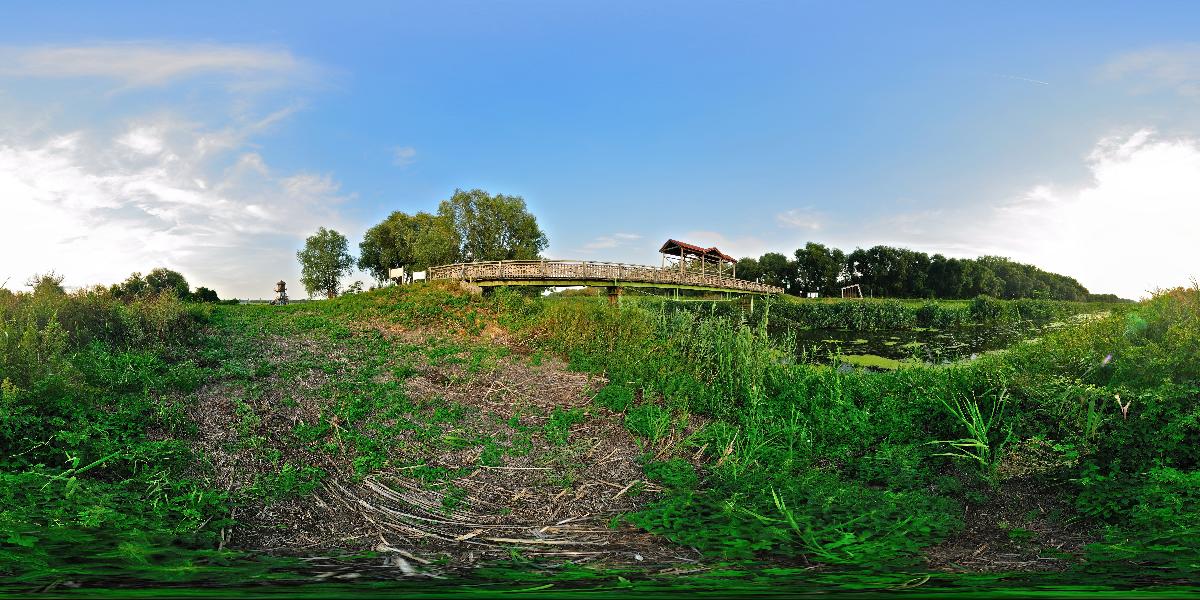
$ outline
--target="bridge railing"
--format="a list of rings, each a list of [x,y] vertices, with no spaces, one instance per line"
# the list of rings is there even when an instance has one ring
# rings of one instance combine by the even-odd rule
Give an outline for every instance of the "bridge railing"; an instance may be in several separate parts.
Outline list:
[[[430,280],[451,279],[470,281],[568,280],[611,281],[616,285],[625,282],[651,283],[673,285],[691,285],[761,293],[783,293],[781,288],[717,274],[621,263],[569,260],[514,260],[450,264],[432,267],[427,271]]]

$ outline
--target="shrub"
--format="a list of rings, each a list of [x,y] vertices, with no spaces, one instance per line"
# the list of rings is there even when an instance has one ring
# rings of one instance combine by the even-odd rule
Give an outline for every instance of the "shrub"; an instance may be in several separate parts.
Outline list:
[[[598,404],[607,408],[615,412],[624,412],[634,400],[634,392],[625,386],[617,384],[610,384],[600,390],[594,400]]]

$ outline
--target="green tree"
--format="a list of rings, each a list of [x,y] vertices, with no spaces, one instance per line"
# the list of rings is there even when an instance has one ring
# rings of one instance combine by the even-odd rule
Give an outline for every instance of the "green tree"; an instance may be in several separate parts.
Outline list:
[[[164,268],[154,268],[145,277],[146,289],[149,293],[158,294],[169,291],[175,294],[177,298],[185,299],[189,296],[190,287],[188,282],[182,274],[176,271]]]
[[[536,259],[548,244],[547,238],[538,225],[536,219],[527,209],[524,201],[520,196],[491,195],[482,190],[477,189],[469,191],[456,190],[453,196],[440,204],[437,214],[450,222],[458,234],[461,244],[459,254],[461,260],[470,261],[518,260]]]
[[[65,290],[62,284],[64,277],[53,270],[43,274],[35,274],[26,281],[26,285],[31,287],[35,296],[57,295],[61,295],[65,294]]]
[[[932,255],[928,269],[927,285],[931,293],[937,298],[950,299],[962,297],[960,291],[963,285],[963,261],[955,258],[948,258],[939,253]]]
[[[198,302],[213,303],[219,302],[220,300],[216,291],[203,286],[198,286],[192,296],[192,299]]]
[[[411,215],[396,210],[383,221],[368,230],[359,246],[360,252],[358,263],[359,268],[370,273],[380,284],[388,279],[390,269],[404,267],[412,271],[424,270],[430,266],[458,262],[461,240],[451,221],[446,217],[423,212]]]
[[[762,272],[761,282],[770,285],[781,287],[787,290],[794,277],[795,271],[795,263],[791,262],[782,254],[770,252],[759,257],[758,264]]]
[[[339,294],[341,278],[351,273],[355,259],[348,253],[348,242],[345,236],[334,230],[322,227],[313,235],[306,239],[304,250],[296,252],[302,272],[301,281],[310,297],[316,293],[322,293],[328,298],[334,298]]]
[[[115,296],[125,300],[129,300],[139,296],[146,292],[147,286],[145,279],[140,272],[134,272],[121,283],[112,285],[109,291]]]
[[[759,281],[763,274],[762,269],[757,259],[750,257],[746,257],[739,260],[736,265],[736,274],[739,279],[750,281]]]
[[[845,255],[840,249],[831,249],[820,243],[810,242],[804,248],[795,250],[796,276],[797,290],[808,293],[816,292],[824,296],[838,295],[839,281],[844,267]]]
[[[846,279],[848,283],[861,285],[864,293],[870,293],[870,287],[874,284],[876,267],[865,249],[857,248],[846,256],[845,263]]]
[[[987,266],[976,260],[964,260],[963,285],[959,293],[959,298],[971,298],[982,295],[998,297],[1002,294],[1004,287],[1004,282]]]

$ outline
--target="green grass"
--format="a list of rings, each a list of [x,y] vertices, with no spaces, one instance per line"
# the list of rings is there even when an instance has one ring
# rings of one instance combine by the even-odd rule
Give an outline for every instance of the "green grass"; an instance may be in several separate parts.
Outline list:
[[[193,553],[197,561],[223,561],[213,553],[235,507],[308,495],[332,475],[321,466],[297,462],[298,451],[314,449],[352,464],[354,477],[396,471],[442,490],[447,513],[462,501],[462,492],[447,483],[460,473],[421,460],[435,449],[477,449],[482,466],[531,451],[534,435],[567,452],[573,428],[598,413],[615,414],[642,443],[645,476],[666,490],[624,520],[719,560],[806,562],[903,570],[920,566],[923,550],[963,531],[966,505],[994,501],[1015,485],[1034,485],[1061,497],[1069,511],[1060,517],[1096,532],[1078,572],[1101,569],[1188,579],[1200,561],[1200,289],[1181,289],[1121,307],[1047,302],[756,301],[753,315],[737,302],[673,304],[654,299],[625,302],[617,309],[590,297],[533,298],[503,290],[475,299],[444,285],[419,285],[290,306],[189,306],[167,297],[122,303],[97,290],[49,297],[0,293],[0,573],[37,580],[85,572],[96,557],[127,556],[130,566],[155,547]],[[794,361],[791,342],[771,325],[778,320],[846,328],[939,327],[1006,319],[1050,322],[1105,308],[1108,316],[1065,324],[1036,340],[968,362],[940,366],[906,364],[892,371],[843,370]],[[477,337],[492,324],[504,329],[535,365],[557,355],[576,370],[604,374],[609,380],[586,409],[559,407],[531,422],[519,415],[502,425],[506,435],[470,430],[465,408],[437,398],[420,401],[407,396],[402,383],[417,373],[418,359],[472,374],[497,368],[508,351]],[[273,466],[245,491],[211,488],[204,462],[187,442],[197,431],[181,402],[206,384],[225,385],[237,399],[236,442]],[[327,407],[318,418],[289,424],[286,436],[273,438],[258,404],[283,381],[316,381]],[[305,342],[286,362],[263,359],[263,345],[280,338]],[[423,342],[390,337],[363,323],[439,331]],[[1010,523],[1005,530],[1014,544],[1038,544],[1030,530]]]
[[[1147,509],[1136,513],[1161,522],[1145,529],[1127,526],[1141,489],[1160,480],[1184,487],[1197,461],[1191,444],[1197,437],[1194,401],[1200,382],[1194,360],[1200,344],[1196,306],[1199,291],[1175,291],[1108,317],[1066,327],[1004,353],[950,366],[911,366],[891,373],[841,372],[821,366],[792,364],[764,328],[780,305],[762,306],[762,316],[746,325],[718,310],[671,310],[649,302],[615,311],[584,299],[528,306],[528,327],[576,368],[607,373],[613,381],[631,382],[650,402],[627,410],[626,427],[651,443],[665,436],[674,413],[691,412],[716,419],[678,444],[681,457],[703,449],[708,472],[693,488],[676,486],[671,494],[628,520],[664,536],[722,557],[805,556],[825,562],[874,563],[915,561],[920,551],[959,530],[963,504],[1002,491],[1001,461],[1020,462],[1024,458],[1009,451],[1018,440],[1052,439],[1051,469],[1030,476],[1073,500],[1082,518],[1107,532],[1089,551],[1098,563],[1113,557],[1168,556],[1154,547],[1170,533],[1188,541],[1191,531],[1167,514]],[[1042,322],[1109,306],[1033,301],[1007,302],[979,299],[951,307],[973,319],[1025,318]],[[837,310],[895,311],[899,319],[877,318],[890,327],[908,320],[903,302],[834,303],[811,303]],[[1187,542],[1170,546],[1179,555],[1170,568],[1190,570],[1200,546]],[[1146,403],[1138,417],[1115,417],[1116,395]],[[1188,508],[1191,496],[1182,491],[1164,496]],[[1168,464],[1177,471],[1153,471]],[[946,319],[925,321],[941,327]]]

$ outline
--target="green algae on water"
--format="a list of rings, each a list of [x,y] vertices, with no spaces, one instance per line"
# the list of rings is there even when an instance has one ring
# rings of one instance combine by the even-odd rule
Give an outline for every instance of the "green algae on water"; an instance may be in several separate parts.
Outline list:
[[[848,355],[841,355],[841,361],[857,366],[868,367],[889,370],[895,370],[900,366],[901,361],[871,354],[867,354],[857,355],[852,354]]]

